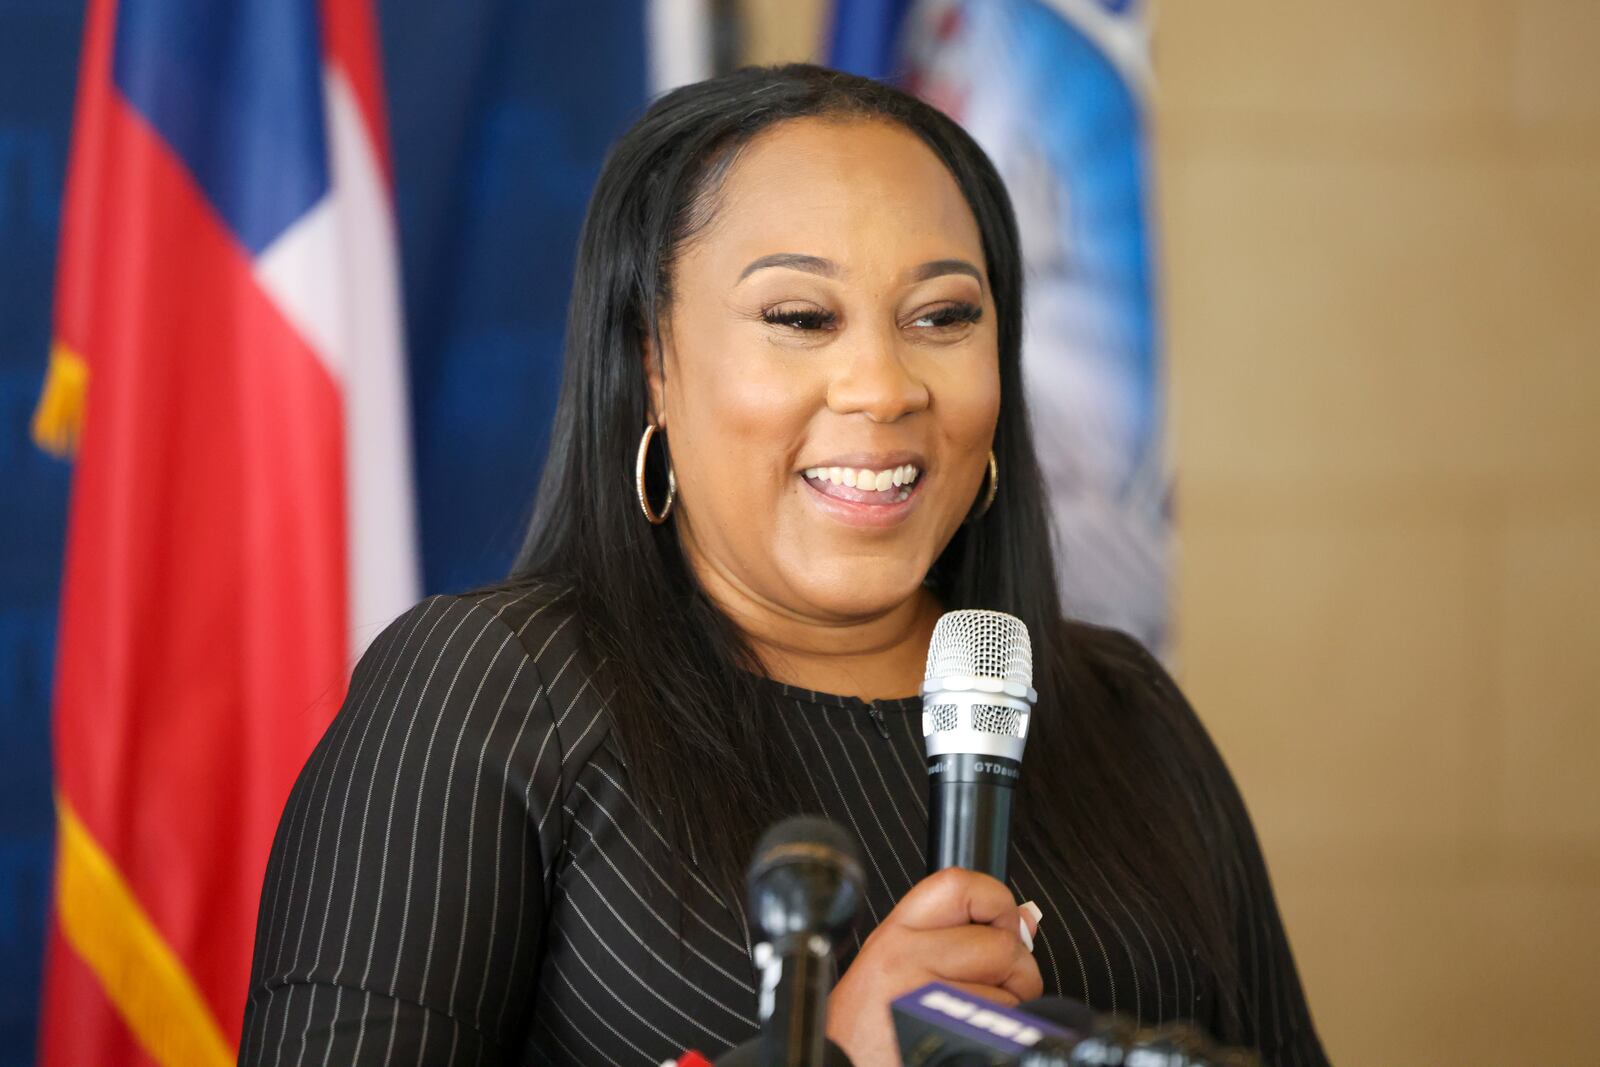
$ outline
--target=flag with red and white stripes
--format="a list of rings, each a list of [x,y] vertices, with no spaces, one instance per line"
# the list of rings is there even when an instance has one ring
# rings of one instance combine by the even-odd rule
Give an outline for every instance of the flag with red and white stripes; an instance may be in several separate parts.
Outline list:
[[[235,1060],[264,863],[290,784],[342,698],[349,666],[364,642],[417,597],[417,571],[391,171],[373,12],[367,0],[90,0],[58,265],[54,348],[34,430],[41,445],[75,458],[54,702],[58,840],[53,922],[42,1011],[42,1065],[223,1064]]]

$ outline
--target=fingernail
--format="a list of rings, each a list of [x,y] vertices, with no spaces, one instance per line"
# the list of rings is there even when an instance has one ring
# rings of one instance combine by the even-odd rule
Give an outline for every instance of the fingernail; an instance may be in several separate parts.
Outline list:
[[[1042,919],[1042,910],[1031,900],[1021,905],[1020,909],[1032,917],[1035,927],[1036,927]]]
[[[1031,954],[1034,949],[1033,936],[1030,930],[1026,918],[1019,918],[1019,934],[1023,943]]]

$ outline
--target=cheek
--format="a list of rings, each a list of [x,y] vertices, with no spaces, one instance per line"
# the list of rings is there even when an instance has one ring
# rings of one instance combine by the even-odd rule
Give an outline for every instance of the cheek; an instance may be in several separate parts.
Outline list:
[[[940,433],[946,444],[958,454],[974,450],[987,454],[1000,413],[1000,380],[997,356],[989,356],[941,362],[933,361],[924,373]]]
[[[818,402],[818,385],[803,367],[790,367],[759,352],[701,357],[680,372],[678,387],[668,398],[669,429],[678,479],[689,498],[721,514],[785,488],[792,460]]]

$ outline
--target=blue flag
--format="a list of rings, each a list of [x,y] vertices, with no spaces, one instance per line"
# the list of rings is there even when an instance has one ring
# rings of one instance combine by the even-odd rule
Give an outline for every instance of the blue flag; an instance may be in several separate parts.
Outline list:
[[[831,32],[831,62],[841,69],[895,80],[960,121],[994,160],[1012,195],[1023,240],[1028,298],[1023,358],[1038,447],[1051,496],[1064,600],[1069,615],[1127,630],[1158,651],[1167,643],[1170,554],[1170,473],[1165,450],[1163,381],[1155,307],[1146,104],[1149,48],[1145,5],[1135,0],[838,0]]]

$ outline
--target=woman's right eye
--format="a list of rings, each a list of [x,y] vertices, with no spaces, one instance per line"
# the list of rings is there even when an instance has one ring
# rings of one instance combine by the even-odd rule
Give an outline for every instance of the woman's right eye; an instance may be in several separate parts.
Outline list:
[[[763,320],[769,324],[807,332],[832,328],[837,321],[834,313],[811,308],[788,308],[779,307],[767,309],[763,313]]]

